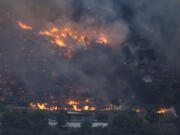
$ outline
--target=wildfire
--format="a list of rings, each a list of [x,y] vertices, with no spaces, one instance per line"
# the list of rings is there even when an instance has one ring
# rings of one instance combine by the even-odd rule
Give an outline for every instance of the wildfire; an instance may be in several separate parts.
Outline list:
[[[18,24],[20,27],[21,28],[27,30],[32,30],[32,27],[28,26],[24,24],[20,21],[19,20]]]
[[[58,109],[58,107],[56,106],[49,106],[48,103],[39,103],[39,102],[35,104],[31,102],[30,105],[31,108],[35,110],[39,109],[40,110],[44,110],[57,111]]]
[[[102,110],[108,111],[113,110],[114,106],[111,104],[109,106],[105,107],[106,108]]]
[[[136,112],[139,113],[142,111],[140,109],[136,109]]]
[[[70,105],[76,105],[80,104],[80,102],[71,100],[67,103]]]
[[[29,105],[31,109],[36,110],[42,110],[57,111],[58,109],[73,111],[94,111],[97,109],[91,105],[92,106],[86,105],[85,104],[89,103],[89,99],[84,100],[86,101],[81,101],[81,102],[79,101],[69,100],[66,105],[63,105],[65,106],[61,108],[57,106],[52,106],[47,103],[42,103],[38,102],[36,103],[31,102],[30,105]]]
[[[87,105],[85,105],[81,108],[78,108],[78,105],[85,103],[89,103],[89,99],[86,99],[85,102],[81,103],[82,102],[70,100],[68,103],[69,106],[70,104],[73,108],[73,111],[94,111],[97,109],[95,107],[91,107]]]
[[[95,34],[93,31],[89,33],[84,33],[80,31],[74,30],[68,27],[63,27],[65,28],[60,29],[56,27],[53,27],[48,30],[40,31],[39,34],[42,35],[46,36],[51,39],[48,39],[51,43],[56,44],[61,47],[69,47],[72,45],[68,44],[68,46],[65,42],[67,41],[67,38],[69,38],[76,42],[77,47],[79,45],[83,45],[85,46],[90,44],[90,41],[96,41],[96,43],[101,44],[106,44],[108,43],[108,39],[106,38],[105,34],[98,34],[95,30]]]
[[[166,109],[161,108],[161,109],[155,112],[158,114],[164,114],[170,112],[168,111],[170,110]]]
[[[97,109],[94,107],[84,106],[83,110],[88,111],[95,111]]]
[[[74,48],[79,46],[87,48],[90,44],[95,42],[95,43],[103,45],[107,45],[109,42],[109,41],[105,32],[102,31],[104,30],[96,30],[82,31],[82,29],[80,28],[66,27],[53,27],[45,29],[42,30],[36,33],[35,31],[35,33],[43,36],[51,43],[56,45],[57,46],[67,48],[66,52],[64,52],[64,56],[70,59],[72,58],[72,52]],[[19,21],[18,23],[19,27],[25,30],[32,30],[33,28],[27,25],[22,23],[22,21]]]
[[[78,105],[73,105],[73,111],[82,111],[82,109],[80,109],[76,106]]]
[[[39,34],[42,35],[44,35],[50,38],[50,42],[56,44],[61,47],[67,47],[67,44],[65,42],[68,37],[77,42],[83,44],[85,43],[85,37],[82,35],[78,35],[77,33],[73,32],[71,28],[66,27],[61,30],[55,27],[52,28],[48,30],[42,31],[41,30]]]
[[[51,43],[56,44],[61,47],[66,47],[67,46],[62,39],[62,33],[60,33],[59,29],[58,29],[54,27],[55,28],[50,29],[52,30],[46,31],[48,30],[44,31],[40,31],[40,32],[41,35],[45,35],[51,38],[50,41]]]
[[[107,38],[103,35],[99,37],[96,42],[100,44],[105,44],[105,46],[108,42]]]
[[[66,104],[59,106],[55,105],[51,105],[47,103],[41,103],[39,102],[35,103],[31,102],[29,106],[30,106],[31,109],[36,110],[41,110],[56,111],[60,110],[71,111],[79,111],[77,112],[86,111],[94,111],[98,110],[105,111],[110,111],[114,109],[114,106],[111,104],[107,106],[104,108],[98,109],[94,106],[91,104],[93,104],[92,101],[93,100],[87,99],[79,101],[73,100],[68,100],[66,103]],[[49,97],[52,98],[52,97],[53,96]]]

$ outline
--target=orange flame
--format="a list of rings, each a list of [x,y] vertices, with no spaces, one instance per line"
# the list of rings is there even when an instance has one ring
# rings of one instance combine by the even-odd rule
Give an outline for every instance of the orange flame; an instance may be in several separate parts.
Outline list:
[[[98,44],[106,45],[109,42],[106,34],[99,30],[85,31],[80,30],[77,28],[78,29],[67,27],[60,28],[56,27],[53,27],[48,29],[42,30],[39,32],[37,32],[41,35],[45,36],[49,42],[56,45],[60,47],[64,47],[68,49],[67,50],[63,55],[66,57],[71,59],[72,57],[72,51],[74,46],[82,46],[86,47],[92,43],[95,42]],[[33,28],[29,26],[22,23],[22,21],[19,21],[18,24],[20,28],[27,30],[32,30]],[[70,39],[72,40],[69,40]]]
[[[30,104],[30,108],[35,110],[39,109],[40,110],[45,110],[56,111],[60,109],[61,111],[61,109],[67,111],[93,111],[97,110],[95,106],[92,105],[92,100],[88,99],[86,99],[82,101],[68,100],[69,101],[65,103],[67,104],[61,107],[55,106],[56,105],[52,106],[47,103],[41,103],[39,102],[35,103],[31,102]],[[105,111],[110,111],[114,110],[114,105],[111,104],[109,105],[102,109],[102,108],[98,110]],[[49,97],[52,99],[53,97],[54,96]]]
[[[44,110],[57,111],[58,109],[58,107],[56,106],[52,106],[48,107],[48,103],[39,103],[39,102],[35,104],[31,102],[30,105],[31,108],[35,110],[38,110],[36,109],[40,110]]]
[[[86,105],[86,106],[83,107],[83,110],[86,111],[95,111],[97,109],[95,107],[91,107]]]
[[[32,27],[28,26],[24,24],[20,21],[19,20],[18,24],[20,27],[21,28],[27,30],[32,30]]]
[[[91,111],[95,111],[97,109],[94,107],[90,107],[89,110]]]
[[[106,37],[104,36],[100,36],[97,40],[96,42],[99,44],[105,44],[105,46],[108,42]]]
[[[76,105],[80,104],[80,102],[71,100],[67,103],[70,105]]]
[[[84,106],[83,109],[85,110],[89,110],[89,106]]]
[[[68,102],[68,105],[72,105],[73,109],[73,111],[94,111],[97,109],[94,107],[90,107],[92,106],[85,105],[81,108],[78,108],[78,105],[85,103],[89,103],[89,99],[86,99],[85,102],[82,102],[71,100]]]
[[[107,38],[106,38],[105,34],[97,34],[97,32],[95,33],[91,32],[89,33],[85,33],[75,30],[72,29],[68,27],[62,28],[61,30],[55,27],[53,27],[48,30],[40,31],[39,33],[40,35],[44,35],[50,38],[50,42],[56,44],[61,47],[71,47],[66,45],[68,44],[65,43],[65,42],[68,37],[75,41],[80,45],[86,45],[90,43],[86,40],[94,40],[97,42],[95,43],[102,44],[107,44],[108,42]]]
[[[159,110],[155,112],[158,114],[164,114],[169,112],[168,109],[164,109],[162,108]]]
[[[45,35],[51,38],[50,42],[56,44],[61,47],[66,47],[67,46],[63,41],[61,38],[61,36],[58,29],[54,27],[55,28],[53,28],[49,31],[40,31],[41,36],[42,35]]]
[[[80,109],[76,106],[78,105],[73,105],[73,110],[76,111],[82,111],[82,109]]]

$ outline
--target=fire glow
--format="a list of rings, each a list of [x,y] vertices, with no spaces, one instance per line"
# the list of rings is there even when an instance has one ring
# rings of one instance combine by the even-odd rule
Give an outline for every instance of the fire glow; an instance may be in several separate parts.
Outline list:
[[[49,106],[48,103],[39,103],[41,102],[33,103],[31,101],[30,105],[31,109],[36,110],[44,110],[57,111],[58,109],[58,107],[56,106]]]
[[[60,29],[56,27],[53,27],[48,30],[40,31],[40,33],[38,34],[46,36],[50,38],[49,41],[52,43],[56,44],[61,47],[71,47],[65,43],[66,39],[69,38],[76,42],[76,44],[77,46],[82,45],[86,46],[90,44],[92,40],[99,44],[104,44],[105,46],[108,42],[107,38],[106,38],[105,34],[100,33],[99,35],[97,32],[98,31],[87,32],[89,33],[84,33],[80,31],[74,30],[73,29],[68,27],[63,27],[65,28]]]
[[[68,100],[66,104],[61,107],[56,105],[51,105],[47,103],[41,103],[39,102],[35,103],[31,102],[29,106],[30,106],[31,109],[36,110],[40,110],[55,111],[61,110],[70,111],[75,111],[79,112],[84,111],[94,111],[98,110],[105,111],[109,111],[113,110],[113,105],[111,104],[102,109],[97,109],[96,107],[92,105],[91,101],[88,99],[87,99],[83,101]]]
[[[20,21],[18,23],[19,27],[25,30],[32,30],[32,27],[29,26],[24,24]]]
[[[168,111],[170,110],[161,108],[157,111],[155,112],[158,114],[164,114],[170,112]]]
[[[52,28],[47,28],[36,33],[37,35],[41,35],[45,37],[46,40],[55,45],[62,48],[62,47],[67,49],[66,51],[63,55],[68,58],[71,59],[72,57],[72,52],[73,48],[80,47],[82,47],[86,49],[91,43],[95,43],[99,45],[105,45],[109,44],[109,40],[108,40],[107,36],[103,30],[96,30],[82,31],[81,28],[62,27],[50,27]],[[27,25],[22,23],[22,21],[20,21],[19,20],[18,25],[21,29],[28,30],[32,30],[33,28]]]
[[[69,27],[60,28],[56,27],[52,27],[47,30],[41,30],[39,33],[39,34],[47,37],[50,42],[59,46],[60,47],[70,47],[70,45],[68,44],[66,44],[67,39],[69,38],[76,42],[76,45],[82,45],[86,46],[90,44],[93,40],[94,41],[98,44],[102,44],[104,45],[108,44],[108,40],[106,34],[101,32],[102,31],[93,30],[89,32],[85,32],[73,29]],[[20,28],[27,30],[32,30],[33,28],[27,25],[22,23],[22,21],[19,21],[18,24]]]
[[[44,35],[51,38],[50,42],[54,44],[56,44],[61,47],[66,47],[67,46],[63,41],[61,38],[64,34],[65,37],[64,33],[60,33],[59,29],[55,28],[50,29],[52,30],[46,31],[40,31],[40,33],[38,34]]]
[[[67,58],[72,58],[72,53],[73,47],[81,46],[82,47],[87,48],[91,43],[95,43],[98,45],[105,45],[109,44],[109,41],[106,34],[105,34],[103,30],[95,29],[97,30],[94,29],[86,31],[85,29],[83,32],[81,28],[67,27],[68,26],[64,27],[52,27],[40,30],[41,31],[35,32],[38,35],[44,36],[46,40],[53,44],[54,44],[59,47],[66,48],[67,48],[66,53],[65,51],[64,56],[69,57]],[[98,109],[93,105],[89,99],[85,99],[84,101],[80,101],[70,100],[63,105],[51,105],[51,103],[44,102],[46,103],[36,102],[37,103],[31,102],[29,105],[31,109],[36,110],[47,110],[52,111],[63,110],[82,111],[94,111]],[[32,30],[33,28],[19,21],[18,24],[18,25],[21,29],[28,30]],[[113,105],[110,105],[102,109],[108,111],[113,109]]]
[[[68,105],[72,106],[73,107],[73,111],[94,111],[97,109],[95,107],[91,106],[85,105],[81,108],[80,108],[77,106],[81,104],[81,103],[77,101],[70,100],[68,103]],[[87,99],[86,98],[85,103],[89,103],[89,100]]]
[[[114,109],[114,107],[111,103],[109,106],[105,107],[106,108],[102,110],[104,111],[110,111]]]

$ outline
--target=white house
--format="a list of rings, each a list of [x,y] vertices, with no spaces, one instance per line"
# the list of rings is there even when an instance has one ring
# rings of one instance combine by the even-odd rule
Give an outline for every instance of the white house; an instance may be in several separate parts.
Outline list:
[[[76,121],[78,122],[72,121],[67,121],[65,127],[72,128],[81,128],[82,124],[81,126],[82,122],[83,121]],[[92,121],[92,128],[101,127],[103,128],[108,127],[108,122],[98,122],[94,121],[93,123]]]
[[[78,122],[72,121],[67,121],[65,125],[65,127],[72,128],[81,128],[81,121],[76,121]]]
[[[48,119],[48,125],[54,127],[58,125],[58,123],[56,119]]]
[[[95,127],[93,128],[98,127],[102,127],[103,128],[108,127],[108,122],[92,122],[92,127]]]
[[[71,128],[80,128],[82,127],[82,123],[86,120],[90,121],[92,126],[92,128],[99,127],[103,127],[103,128],[108,126],[108,122],[105,122],[97,121],[95,117],[95,113],[89,112],[73,112],[69,111],[67,112],[68,118],[68,119],[65,123],[64,127]],[[57,119],[56,121],[56,117],[52,117],[48,119],[48,125],[52,127],[56,127],[58,124]]]
[[[108,126],[108,122],[101,122],[97,121],[95,117],[95,113],[89,112],[74,112],[68,111],[70,112],[67,112],[69,119],[70,120],[66,122],[65,127],[72,128],[81,128],[82,124],[85,120],[89,120],[91,123],[93,128],[98,127],[103,127],[103,128]]]

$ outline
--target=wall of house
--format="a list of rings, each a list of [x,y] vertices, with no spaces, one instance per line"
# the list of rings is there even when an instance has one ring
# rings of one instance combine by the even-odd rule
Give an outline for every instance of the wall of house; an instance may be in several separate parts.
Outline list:
[[[108,123],[106,122],[93,122],[92,125],[92,127],[108,127]]]
[[[74,128],[81,128],[81,122],[66,122],[66,123],[65,127]]]
[[[80,121],[78,122],[66,122],[66,123],[65,127],[72,128],[81,128],[81,122]],[[92,126],[93,128],[96,127],[107,127],[108,125],[108,123],[106,122],[92,122]]]
[[[51,126],[55,127],[56,125],[57,127],[58,123],[56,120],[53,120],[49,119],[48,121],[48,125]]]

